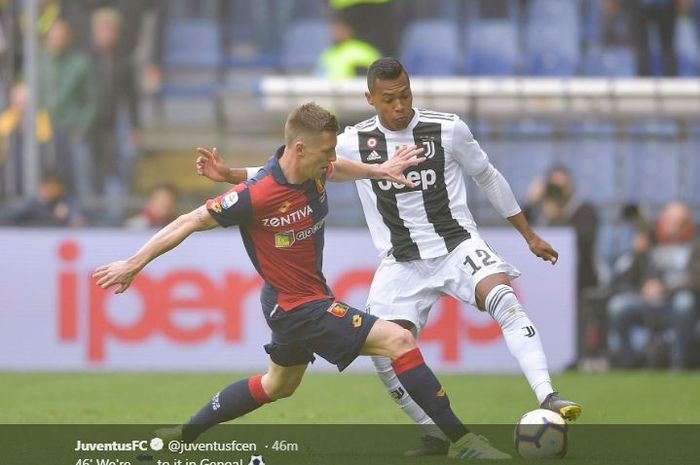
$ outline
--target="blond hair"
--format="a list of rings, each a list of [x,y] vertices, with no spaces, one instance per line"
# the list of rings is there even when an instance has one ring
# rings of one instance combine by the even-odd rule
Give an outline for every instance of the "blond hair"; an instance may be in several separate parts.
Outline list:
[[[313,102],[302,105],[290,113],[285,124],[285,143],[289,146],[296,140],[304,140],[309,137],[314,138],[324,132],[332,132],[336,134],[339,126],[336,117],[327,110]]]
[[[93,29],[95,29],[100,26],[104,24],[109,24],[115,26],[116,28],[121,29],[122,20],[122,16],[118,10],[112,7],[101,7],[94,12],[91,18],[91,25]]]

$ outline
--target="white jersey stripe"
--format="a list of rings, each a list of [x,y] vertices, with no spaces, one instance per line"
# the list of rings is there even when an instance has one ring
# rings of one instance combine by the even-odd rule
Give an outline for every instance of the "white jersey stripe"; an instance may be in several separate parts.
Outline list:
[[[469,237],[477,229],[467,205],[464,173],[474,175],[483,171],[488,165],[488,159],[473,138],[467,126],[455,114],[416,110],[414,116],[406,129],[399,131],[392,131],[382,126],[377,116],[347,129],[338,137],[337,154],[342,157],[362,162],[379,163],[391,157],[399,146],[416,144],[424,147],[427,161],[406,171],[407,178],[415,183],[415,187],[410,188],[385,181],[361,180],[356,183],[366,218],[374,243],[382,255],[392,255],[399,261],[431,258],[443,256]]]

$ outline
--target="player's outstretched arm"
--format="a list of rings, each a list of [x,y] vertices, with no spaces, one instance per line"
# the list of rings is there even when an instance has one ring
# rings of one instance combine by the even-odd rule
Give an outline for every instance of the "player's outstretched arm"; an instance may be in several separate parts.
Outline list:
[[[557,262],[559,254],[551,245],[534,232],[526,218],[523,212],[517,214],[507,218],[516,230],[517,229],[526,241],[532,253],[546,261],[548,261],[554,265]]]
[[[103,289],[107,289],[113,286],[117,286],[115,294],[122,293],[128,288],[135,277],[149,262],[178,245],[193,232],[215,228],[218,224],[211,216],[204,205],[187,214],[182,215],[154,235],[138,252],[128,259],[114,262],[97,268],[92,276],[96,280],[96,284]]]
[[[333,164],[333,170],[328,180],[335,182],[342,182],[353,181],[361,179],[383,179],[398,183],[412,188],[415,184],[404,176],[404,170],[426,161],[426,158],[419,156],[423,153],[423,149],[415,146],[401,146],[391,158],[381,164],[370,164],[353,161],[338,157]]]
[[[238,184],[249,178],[251,171],[256,172],[260,167],[250,168],[232,168],[227,166],[219,154],[216,148],[210,149],[199,147],[196,150],[199,155],[196,160],[196,168],[197,174],[216,182],[226,182],[232,184]]]

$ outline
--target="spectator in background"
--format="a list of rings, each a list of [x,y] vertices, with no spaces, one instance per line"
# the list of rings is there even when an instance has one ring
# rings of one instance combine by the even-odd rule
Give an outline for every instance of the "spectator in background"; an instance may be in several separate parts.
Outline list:
[[[7,37],[11,50],[8,50],[11,56],[7,75],[11,82],[20,73],[23,68],[23,56],[24,52],[23,47],[24,42],[23,38],[27,30],[27,26],[26,12],[22,2],[8,0],[0,1],[0,7],[2,11],[4,25],[8,26]],[[45,40],[46,36],[55,23],[60,18],[61,6],[61,1],[57,0],[40,0],[38,7],[38,16],[35,26],[39,42]]]
[[[93,46],[93,17],[98,10],[106,8],[115,8],[124,19],[122,27],[124,32],[124,39],[119,43],[117,53],[126,56],[133,56],[139,41],[142,23],[146,11],[156,6],[157,2],[153,0],[64,0],[61,11],[61,16],[69,23],[75,34],[76,44],[86,53],[91,53]]]
[[[594,288],[599,284],[595,256],[598,227],[598,215],[594,205],[584,201],[576,195],[569,170],[562,166],[553,166],[548,172],[544,181],[538,179],[530,188],[530,198],[524,209],[526,217],[536,226],[571,226],[576,234],[577,268],[577,344],[578,359],[587,353],[593,336],[591,322],[595,317],[595,312],[591,313],[591,295],[595,294]]]
[[[12,26],[8,26],[9,15],[6,10],[6,5],[0,0],[0,102],[5,103],[8,93],[9,83],[11,83],[14,77],[14,70],[11,62],[14,60],[13,42],[12,31]]]
[[[355,38],[353,29],[341,15],[335,14],[332,19],[331,30],[334,46],[324,51],[319,60],[317,67],[317,74],[333,80],[339,80],[361,76],[365,76],[371,64],[381,57],[379,51],[371,45]]]
[[[49,165],[51,169],[56,171],[63,181],[77,196],[79,201],[83,201],[93,194],[93,166],[87,138],[88,132],[91,128],[97,111],[97,89],[96,82],[91,73],[88,56],[71,48],[71,29],[65,21],[59,20],[54,23],[46,36],[45,49],[39,58],[39,104],[47,108],[54,127],[54,135],[53,152]]]
[[[85,53],[92,53],[94,48],[93,42],[92,19],[96,11],[103,8],[113,8],[117,10],[122,18],[121,25],[121,36],[116,53],[123,59],[135,59],[139,48],[145,48],[143,76],[144,86],[149,92],[156,92],[161,87],[161,65],[162,59],[164,27],[168,17],[169,2],[165,0],[63,0],[61,15],[70,24],[76,35],[76,41]],[[190,6],[197,7],[201,2],[188,2],[184,7]],[[148,21],[148,17],[153,17],[153,21]]]
[[[0,115],[0,196],[20,196],[23,192],[22,186],[23,172],[22,156],[23,146],[23,135],[22,128],[28,93],[27,86],[23,83],[16,83],[11,90],[9,106]],[[40,109],[37,113],[35,122],[36,126],[36,137],[39,143],[40,157],[43,164],[45,162],[49,143],[52,137],[52,128],[50,119],[46,111]]]
[[[603,45],[610,46],[631,47],[633,44],[633,38],[634,26],[632,13],[633,9],[633,0],[601,0],[601,41]]]
[[[638,65],[638,75],[643,76],[653,76],[650,41],[654,34],[658,39],[662,70],[661,74],[665,76],[677,76],[677,65],[675,45],[675,28],[677,12],[677,0],[634,0],[631,5],[634,29],[633,33]]]
[[[377,48],[383,56],[396,56],[398,49],[399,30],[393,0],[329,0],[330,7],[342,16],[356,34],[357,39],[368,43]]]
[[[173,221],[178,215],[178,193],[174,186],[168,185],[161,185],[155,187],[151,192],[144,208],[141,213],[126,220],[125,225],[126,227],[138,229],[155,228],[161,228]]]
[[[95,176],[97,192],[105,196],[107,205],[106,209],[108,222],[116,224],[121,223],[122,207],[122,198],[126,191],[131,175],[131,154],[122,152],[123,147],[138,146],[140,137],[138,102],[135,71],[132,56],[117,53],[122,35],[122,17],[115,8],[102,8],[95,11],[92,20],[92,29],[93,51],[91,56],[93,71],[98,83],[98,111],[91,133],[91,141],[96,164]],[[120,140],[119,128],[120,118],[128,119],[129,136]]]
[[[548,172],[544,181],[538,180],[530,187],[530,198],[525,208],[525,213],[529,220],[538,226],[573,226],[577,236],[577,256],[578,260],[577,277],[577,286],[579,293],[586,288],[597,286],[598,280],[595,262],[595,250],[598,227],[598,215],[595,207],[591,204],[582,200],[576,195],[570,173],[564,166],[554,166]]]
[[[646,363],[654,367],[665,365],[665,348],[670,345],[670,364],[675,369],[687,368],[700,363],[700,353],[697,349],[699,329],[698,302],[698,292],[700,288],[700,242],[694,241],[695,231],[690,209],[686,204],[674,202],[665,206],[660,215],[656,229],[657,244],[652,246],[647,235],[641,232],[636,237],[633,258],[616,279],[614,293],[608,305],[609,330],[608,335],[608,348],[612,366],[620,368],[639,367]]]
[[[27,200],[15,208],[0,212],[0,224],[7,225],[42,227],[75,226],[82,226],[84,222],[78,208],[68,195],[66,187],[61,179],[53,175],[46,175],[40,182],[37,194],[34,198]]]

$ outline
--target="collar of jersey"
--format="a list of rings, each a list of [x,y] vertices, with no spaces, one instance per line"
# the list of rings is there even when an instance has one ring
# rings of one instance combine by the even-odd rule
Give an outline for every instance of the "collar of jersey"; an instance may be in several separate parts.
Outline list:
[[[382,125],[380,120],[377,116],[377,124],[380,130],[386,134],[400,134],[406,131],[411,131],[416,125],[419,119],[419,111],[417,108],[413,108],[414,114],[411,120],[406,128],[402,130],[398,131],[394,131],[387,128]]]
[[[279,184],[284,185],[291,188],[300,189],[305,189],[309,182],[309,180],[305,181],[301,184],[294,184],[288,182],[279,163],[280,157],[284,154],[285,145],[279,147],[273,156],[270,160],[270,172],[274,180]]]

